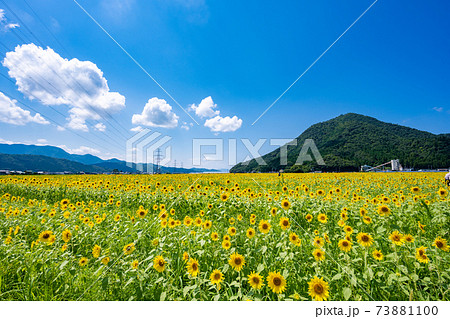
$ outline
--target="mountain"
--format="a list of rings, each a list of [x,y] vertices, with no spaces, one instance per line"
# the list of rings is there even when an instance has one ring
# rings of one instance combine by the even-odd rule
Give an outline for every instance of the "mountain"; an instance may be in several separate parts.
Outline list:
[[[92,165],[87,165],[69,160],[56,158],[40,155],[16,154],[0,154],[0,168],[5,170],[26,171],[26,170],[50,172],[66,172],[64,171],[75,173],[81,172],[90,173],[102,173],[107,171],[103,168]]]
[[[80,171],[96,173],[113,172],[138,173],[135,165],[128,167],[126,162],[114,158],[107,160],[103,160],[99,157],[88,154],[83,155],[71,154],[58,147],[52,146],[45,146],[18,144],[0,144],[0,155],[2,160],[0,162],[0,169],[11,170],[30,170],[35,171],[58,172],[66,171],[75,173]],[[163,173],[189,173],[216,172],[219,170],[199,168],[175,168],[162,166],[160,170]],[[143,164],[144,171],[146,171],[147,164]],[[20,155],[29,155],[27,156],[18,156]],[[81,166],[74,164],[83,164]],[[7,155],[15,155],[13,156],[5,156]],[[37,157],[29,157],[31,155]],[[154,165],[150,163],[147,165]]]
[[[379,165],[394,159],[399,159],[402,166],[418,169],[427,168],[443,168],[450,167],[450,134],[443,134],[437,135],[427,132],[395,124],[386,123],[371,117],[353,113],[348,113],[327,121],[312,125],[297,138],[297,146],[287,146],[287,165],[280,165],[280,148],[279,148],[261,157],[268,165],[259,165],[255,159],[245,163],[239,163],[230,170],[231,173],[248,172],[261,172],[276,171],[283,169],[287,172],[308,172],[313,170],[332,171],[358,171],[361,165]],[[294,165],[306,139],[313,139],[326,165],[319,165],[314,161],[306,162],[301,165]],[[312,160],[314,158],[309,149]]]
[[[83,164],[90,165],[98,163],[103,161],[101,158],[88,154],[83,155],[71,154],[58,147],[52,146],[39,146],[35,145],[15,144],[0,144],[0,153],[7,154],[19,154],[38,155],[42,155],[50,157],[69,160],[78,162]]]

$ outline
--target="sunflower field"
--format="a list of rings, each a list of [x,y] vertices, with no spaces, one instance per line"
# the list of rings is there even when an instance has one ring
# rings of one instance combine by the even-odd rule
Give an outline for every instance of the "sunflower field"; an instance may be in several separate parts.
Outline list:
[[[0,300],[319,300],[450,300],[450,199],[441,173],[328,173],[324,174],[266,174],[110,175],[0,176]]]

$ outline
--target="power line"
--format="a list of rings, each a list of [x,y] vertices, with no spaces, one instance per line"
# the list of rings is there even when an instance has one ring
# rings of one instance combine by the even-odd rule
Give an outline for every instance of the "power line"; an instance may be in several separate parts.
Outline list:
[[[22,105],[28,109],[38,114],[39,114],[45,119],[53,123],[58,126],[62,126],[60,123],[45,115],[40,112],[39,112],[29,105],[22,102],[18,99],[3,91],[1,92],[10,99],[15,100]],[[106,149],[101,145],[96,142],[81,135],[77,132],[69,128],[66,129],[68,130],[79,137],[103,149]],[[6,77],[1,72],[0,74],[1,76]]]
[[[42,76],[38,75],[43,81],[47,82],[50,86],[54,88],[56,92],[62,95],[62,92],[61,92],[53,85],[44,78]],[[43,89],[43,90],[48,92],[48,89],[43,86],[31,76],[27,76],[35,83]],[[122,145],[118,144],[116,140],[113,139],[113,138],[101,131],[98,131],[101,133],[118,145],[122,148]],[[56,110],[53,106],[49,105],[47,106],[65,118],[67,116]],[[30,95],[36,99],[37,100],[41,100],[41,99],[35,96],[35,95],[28,91],[25,92]],[[0,73],[0,75],[4,77],[9,81],[15,85],[16,83],[4,75]],[[9,50],[9,49],[4,43],[0,41],[0,45],[1,45],[7,49],[5,50]],[[108,143],[112,145],[111,143],[98,136],[97,137]],[[22,72],[23,72],[23,70],[19,68],[17,69]],[[92,123],[89,123],[87,119],[88,124],[92,125]]]
[[[5,0],[0,0],[5,6],[17,19],[39,44],[44,48],[45,44],[33,33],[23,21],[4,1]],[[100,113],[87,102],[87,106],[95,113],[101,117],[124,138],[128,140],[128,137],[124,136],[116,127],[109,122],[107,118],[99,114]],[[42,61],[51,69],[53,73],[57,76],[69,87],[73,90],[73,87],[72,87],[44,61],[39,57],[38,58]],[[125,131],[129,133],[127,129],[122,126],[107,110],[101,110],[105,113],[112,119]],[[80,88],[85,91],[85,92],[89,97],[89,93],[85,87],[79,83],[79,82],[76,78],[72,77],[72,78],[79,87]],[[37,19],[42,23],[41,19]],[[16,31],[13,33],[17,35]],[[24,43],[23,39],[21,39]]]

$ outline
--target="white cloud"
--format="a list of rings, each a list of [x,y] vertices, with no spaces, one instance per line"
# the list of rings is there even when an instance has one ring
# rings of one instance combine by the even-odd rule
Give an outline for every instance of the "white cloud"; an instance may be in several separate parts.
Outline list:
[[[130,129],[130,131],[135,132],[139,132],[143,130],[144,129],[140,126],[136,126],[138,127],[134,127]]]
[[[433,111],[434,110],[438,112],[442,112],[444,110],[443,107],[433,107]]]
[[[42,138],[41,139],[37,139],[37,142],[40,144],[44,144],[49,142],[45,139],[43,138]]]
[[[34,44],[27,44],[16,47],[14,51],[8,52],[3,62],[4,66],[9,69],[8,75],[15,79],[19,90],[31,100],[36,96],[44,105],[69,105],[69,120],[68,127],[78,130],[89,131],[85,121],[90,119],[99,121],[106,112],[111,113],[117,112],[125,107],[125,97],[117,92],[111,92],[102,71],[93,63],[89,61],[81,61],[75,58],[70,60],[63,58],[50,48],[44,49]]]
[[[100,154],[100,151],[97,149],[86,146],[81,146],[78,148],[73,149],[69,148],[65,145],[58,145],[58,147],[62,148],[62,149],[71,154],[83,155],[88,154]]]
[[[0,9],[0,31],[6,31],[19,27],[19,24],[15,23],[9,23],[6,17],[6,15],[4,9]]]
[[[155,98],[149,99],[143,110],[141,114],[134,114],[132,117],[132,124],[136,125],[140,125],[154,127],[173,128],[178,125],[178,116],[172,111],[172,107],[163,99]]]
[[[106,126],[102,123],[98,123],[94,126],[95,130],[102,132],[104,132],[106,130]]]
[[[202,100],[198,106],[195,104],[190,105],[190,109],[194,111],[196,115],[200,117],[201,118],[210,118],[220,114],[220,110],[213,110],[217,108],[217,104],[214,103],[211,96],[208,96]]]
[[[16,125],[24,125],[28,123],[49,124],[49,122],[42,117],[38,112],[33,117],[28,110],[25,110],[16,105],[17,101],[10,99],[1,92],[0,93],[0,122]]]
[[[228,116],[226,117],[217,116],[213,118],[206,120],[204,126],[210,128],[212,132],[231,132],[235,131],[240,128],[242,124],[242,120],[237,117],[238,116],[233,116],[232,118]]]
[[[63,127],[58,125],[57,128],[58,131],[64,131],[67,129]]]

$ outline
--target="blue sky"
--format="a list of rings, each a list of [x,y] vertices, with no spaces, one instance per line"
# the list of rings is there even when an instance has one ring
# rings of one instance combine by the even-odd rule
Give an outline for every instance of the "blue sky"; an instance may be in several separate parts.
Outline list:
[[[0,61],[0,73],[13,81],[0,77],[0,119],[1,141],[49,144],[64,147],[71,152],[80,153],[89,152],[104,158],[114,157],[125,158],[125,140],[135,134],[136,127],[149,128],[171,137],[172,161],[192,167],[192,138],[224,139],[224,161],[202,162],[203,167],[227,168],[228,139],[248,138],[254,144],[260,138],[295,138],[311,125],[351,111],[382,120],[436,133],[448,133],[450,120],[450,38],[449,1],[379,1],[255,124],[251,125],[270,104],[363,12],[374,2],[363,0],[274,1],[140,0],[78,1],[175,99],[188,112],[190,117],[112,41],[72,0],[1,0],[0,5]],[[243,160],[249,153],[238,139],[237,161]],[[275,148],[267,141],[259,151],[263,154]],[[99,113],[113,116],[105,120]],[[34,111],[26,112],[30,106]]]

